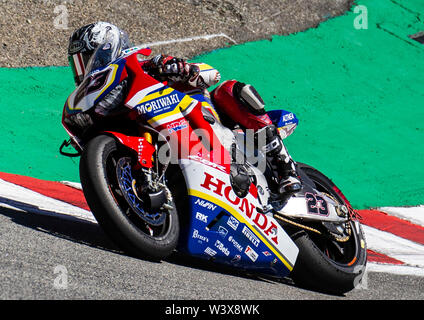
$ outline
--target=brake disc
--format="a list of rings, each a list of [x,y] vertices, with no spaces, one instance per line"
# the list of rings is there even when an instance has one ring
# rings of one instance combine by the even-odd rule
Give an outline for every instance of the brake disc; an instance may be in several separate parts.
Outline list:
[[[132,172],[131,159],[127,157],[119,159],[116,166],[116,171],[118,183],[121,190],[125,199],[132,210],[144,221],[151,225],[156,226],[160,225],[164,223],[166,216],[166,211],[153,212],[149,212],[144,209],[145,206],[139,194],[137,194],[135,185],[137,180],[133,178]]]

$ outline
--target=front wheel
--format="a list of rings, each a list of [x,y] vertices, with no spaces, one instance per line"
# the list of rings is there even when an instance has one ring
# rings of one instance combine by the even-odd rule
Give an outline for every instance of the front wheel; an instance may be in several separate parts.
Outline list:
[[[364,274],[366,262],[366,245],[363,231],[358,221],[350,219],[348,222],[342,224],[320,223],[311,224],[309,229],[289,228],[293,240],[299,248],[299,254],[292,275],[292,279],[299,285],[304,287],[311,288],[330,293],[338,294],[342,294],[351,290],[359,284]],[[350,206],[344,196],[332,181],[323,174],[310,166],[298,163],[299,171],[306,175],[315,185],[315,189],[323,193],[327,194],[341,204]]]
[[[140,173],[133,170],[136,158],[129,150],[116,142],[114,138],[106,135],[99,135],[89,141],[81,156],[80,165],[80,178],[86,200],[94,216],[108,236],[122,249],[128,254],[139,257],[156,260],[162,259],[170,255],[176,247],[179,234],[179,223],[177,213],[173,201],[168,201],[167,205],[160,209],[150,210],[146,207],[140,189],[135,188],[135,182],[140,183]]]

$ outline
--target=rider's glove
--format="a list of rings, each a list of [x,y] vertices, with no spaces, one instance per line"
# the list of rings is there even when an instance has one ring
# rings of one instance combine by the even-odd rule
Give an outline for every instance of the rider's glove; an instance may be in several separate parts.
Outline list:
[[[161,55],[153,57],[152,62],[156,65],[159,75],[162,77],[166,77],[176,82],[182,81],[186,81],[190,76],[190,65],[182,59],[169,56]]]

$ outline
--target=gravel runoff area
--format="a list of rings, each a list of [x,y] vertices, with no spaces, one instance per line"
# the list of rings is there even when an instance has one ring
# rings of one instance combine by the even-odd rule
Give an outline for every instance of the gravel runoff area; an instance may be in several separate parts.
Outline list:
[[[112,0],[107,2],[98,0],[0,0],[0,67],[53,66],[67,65],[67,42],[72,31],[79,27],[99,20],[114,23],[128,32],[134,44],[150,44],[154,54],[162,52],[187,59],[204,52],[243,42],[269,38],[276,34],[289,34],[317,26],[320,22],[342,14],[352,6],[353,0],[263,0],[259,1],[225,0]],[[159,46],[157,42],[196,37],[206,35],[216,35],[210,38],[186,42],[169,43]]]

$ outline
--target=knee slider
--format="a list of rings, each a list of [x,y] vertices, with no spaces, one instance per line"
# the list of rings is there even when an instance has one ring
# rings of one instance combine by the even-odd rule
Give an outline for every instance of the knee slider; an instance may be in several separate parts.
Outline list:
[[[264,109],[265,104],[263,100],[259,94],[253,86],[248,84],[245,84],[241,82],[235,82],[233,89],[233,93],[236,99],[238,99],[243,105],[247,106],[250,111],[255,115],[261,115],[265,114],[265,107]]]

